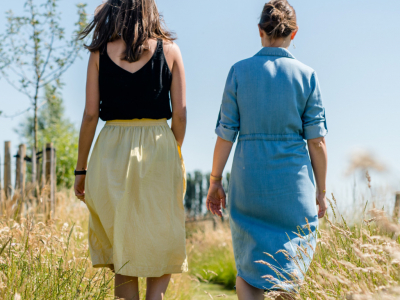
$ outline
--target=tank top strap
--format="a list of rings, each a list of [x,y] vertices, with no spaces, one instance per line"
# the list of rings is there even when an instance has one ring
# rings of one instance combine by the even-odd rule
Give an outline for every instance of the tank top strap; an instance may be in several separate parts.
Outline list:
[[[163,40],[161,39],[157,39],[157,44],[155,52],[154,58],[161,60],[165,58],[164,53],[163,44]]]
[[[99,50],[99,70],[103,71],[103,69],[106,69],[107,61],[107,43],[105,43]]]

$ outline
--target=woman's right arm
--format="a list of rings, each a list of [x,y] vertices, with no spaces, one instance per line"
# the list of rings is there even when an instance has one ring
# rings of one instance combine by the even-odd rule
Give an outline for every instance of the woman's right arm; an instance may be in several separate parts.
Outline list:
[[[98,66],[99,58],[99,51],[94,53],[91,53],[88,66],[86,90],[86,103],[80,131],[78,155],[76,170],[79,171],[87,169],[87,163],[90,150],[94,137],[99,117],[99,104],[100,100],[99,83],[99,70]],[[75,194],[79,199],[84,200],[85,190],[85,175],[77,175],[75,179]]]
[[[307,141],[312,165],[315,177],[317,188],[317,193],[316,197],[317,203],[319,206],[318,218],[323,218],[325,214],[327,209],[326,192],[326,186],[327,164],[327,150],[324,136],[319,138],[311,139]]]

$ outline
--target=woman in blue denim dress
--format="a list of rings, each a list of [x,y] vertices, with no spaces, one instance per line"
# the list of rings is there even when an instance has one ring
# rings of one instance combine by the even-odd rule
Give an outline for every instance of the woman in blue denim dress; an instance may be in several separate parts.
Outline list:
[[[216,130],[218,137],[215,149],[210,188],[207,199],[207,208],[214,214],[221,215],[221,207],[225,207],[225,193],[221,184],[223,170],[234,142],[238,139],[231,174],[229,193],[229,208],[235,258],[238,273],[236,288],[240,300],[263,299],[264,290],[276,290],[289,293],[298,290],[297,281],[302,279],[310,264],[316,245],[316,230],[319,218],[323,217],[327,208],[325,193],[325,186],[327,166],[327,154],[324,136],[328,133],[318,79],[314,70],[295,59],[288,49],[298,30],[294,9],[284,0],[275,0],[265,4],[259,25],[260,35],[263,47],[255,56],[237,63],[230,70],[226,84]]]

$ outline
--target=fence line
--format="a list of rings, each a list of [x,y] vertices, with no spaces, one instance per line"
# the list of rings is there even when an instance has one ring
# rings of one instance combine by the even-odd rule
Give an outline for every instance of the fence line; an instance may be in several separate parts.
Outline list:
[[[8,201],[14,201],[13,198],[16,198],[15,219],[20,214],[24,205],[29,200],[36,199],[37,205],[40,199],[44,205],[44,211],[49,219],[52,213],[54,214],[56,202],[55,203],[56,183],[56,150],[52,143],[47,143],[41,152],[37,152],[33,146],[31,149],[31,157],[27,157],[27,148],[25,144],[19,144],[18,151],[15,157],[15,175],[14,189],[12,183],[12,170],[11,165],[12,161],[11,152],[11,142],[7,140],[4,144],[4,177],[1,176],[1,163],[2,159],[0,157],[0,203],[2,207],[6,207],[3,204]],[[28,182],[27,169],[27,163],[31,164],[30,167],[30,179]],[[1,183],[2,178],[4,183]]]

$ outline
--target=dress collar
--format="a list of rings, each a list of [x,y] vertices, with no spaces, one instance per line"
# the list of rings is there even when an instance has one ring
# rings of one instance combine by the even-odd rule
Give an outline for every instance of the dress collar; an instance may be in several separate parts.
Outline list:
[[[288,50],[284,48],[274,47],[264,47],[255,55],[258,56],[279,56],[286,57],[290,58],[295,59],[295,58]]]

